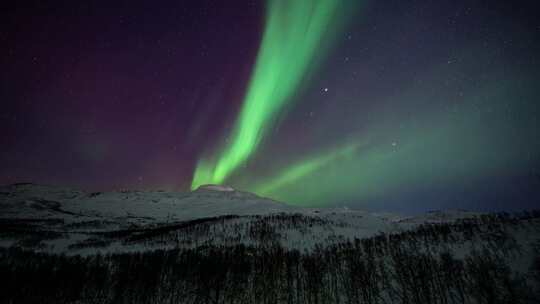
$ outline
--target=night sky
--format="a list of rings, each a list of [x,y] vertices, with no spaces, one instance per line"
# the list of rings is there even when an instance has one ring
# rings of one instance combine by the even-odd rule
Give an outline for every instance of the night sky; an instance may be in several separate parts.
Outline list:
[[[205,183],[225,184],[298,206],[339,206],[376,211],[416,212],[435,209],[512,210],[540,207],[540,17],[534,1],[337,1],[331,0],[265,1],[197,1],[17,1],[0,7],[0,18],[0,184],[27,182],[75,187],[90,190],[113,190],[126,189],[187,191]]]

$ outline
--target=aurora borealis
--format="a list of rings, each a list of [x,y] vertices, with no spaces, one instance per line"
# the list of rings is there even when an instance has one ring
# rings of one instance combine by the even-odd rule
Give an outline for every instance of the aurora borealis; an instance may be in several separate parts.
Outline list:
[[[325,37],[327,42],[330,40],[329,33],[336,25],[337,21],[345,17],[345,6],[352,7],[333,0],[307,1],[268,1],[266,24],[257,60],[244,102],[235,126],[231,142],[226,146],[214,165],[209,165],[205,160],[196,168],[192,185],[192,189],[196,189],[199,185],[209,183],[220,184],[254,152],[272,123],[275,116],[291,98],[303,78],[306,78],[309,67],[315,64],[315,54],[320,57],[323,55],[321,42]]]
[[[130,189],[187,191],[205,183],[224,184],[296,205],[309,206],[345,206],[357,209],[412,212],[443,208],[490,210],[533,208],[540,197],[540,84],[540,21],[531,2],[431,1],[268,1],[217,3],[211,1],[183,4],[172,1],[158,4],[120,2],[106,8],[96,3],[67,3],[60,5],[38,3],[14,4],[2,12],[6,24],[0,31],[4,47],[0,50],[2,111],[1,118],[0,184],[27,181],[75,186],[93,190]]]

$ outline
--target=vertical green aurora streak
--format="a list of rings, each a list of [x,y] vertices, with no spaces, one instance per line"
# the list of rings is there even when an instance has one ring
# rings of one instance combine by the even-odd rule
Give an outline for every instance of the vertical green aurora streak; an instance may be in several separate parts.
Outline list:
[[[235,125],[232,139],[229,144],[223,148],[218,158],[200,160],[195,170],[192,185],[192,189],[206,183],[222,183],[228,176],[254,153],[262,138],[269,130],[276,115],[291,99],[315,59],[321,57],[321,49],[328,45],[328,31],[337,29],[339,21],[343,20],[345,12],[342,1],[328,0],[300,0],[290,1],[270,0],[268,4],[265,29],[255,67],[239,117]]]

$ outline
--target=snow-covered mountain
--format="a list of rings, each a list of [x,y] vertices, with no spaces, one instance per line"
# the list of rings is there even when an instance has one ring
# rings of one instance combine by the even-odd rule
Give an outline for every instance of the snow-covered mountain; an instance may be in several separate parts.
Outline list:
[[[136,191],[98,192],[89,193],[67,188],[30,184],[14,184],[0,187],[0,222],[5,231],[0,240],[4,246],[26,245],[40,250],[73,253],[83,253],[94,250],[107,251],[142,250],[140,242],[128,241],[124,238],[110,238],[114,233],[132,235],[169,229],[168,235],[174,232],[192,240],[193,235],[185,235],[186,227],[211,227],[213,232],[197,236],[193,244],[210,243],[257,243],[253,226],[269,220],[276,241],[293,248],[310,248],[318,242],[366,237],[382,232],[398,230],[397,216],[387,216],[346,209],[324,208],[320,209],[295,207],[250,193],[223,186],[207,185],[191,192]],[[179,242],[164,241],[159,243],[144,242],[145,249],[177,246]]]
[[[472,218],[480,214],[464,211],[436,211],[413,217],[408,217],[387,213],[371,213],[343,208],[306,208],[296,207],[224,186],[206,185],[191,192],[138,191],[98,192],[89,193],[73,189],[24,183],[0,187],[0,223],[3,231],[0,235],[0,246],[19,246],[38,250],[74,254],[99,252],[117,252],[163,248],[191,248],[203,245],[256,245],[270,241],[292,249],[312,249],[317,244],[330,244],[369,237],[382,233],[395,233],[411,229],[424,224],[450,223],[460,219]]]
[[[4,218],[15,217],[19,218],[62,219],[68,223],[75,223],[98,219],[116,220],[120,223],[136,224],[140,225],[161,223],[167,221],[179,221],[230,214],[246,215],[251,214],[264,214],[276,212],[289,212],[292,208],[284,204],[233,189],[225,191],[215,187],[202,187],[195,191],[186,193],[157,191],[153,192],[133,191],[105,192],[98,192],[88,193],[77,190],[31,184],[15,184],[7,186],[0,187],[0,206]]]
[[[372,213],[339,208],[299,208],[224,186],[208,185],[191,192],[131,191],[85,193],[78,190],[31,184],[15,184],[0,187],[0,267],[7,277],[9,292],[0,296],[0,302],[153,303],[387,303],[536,303],[540,295],[540,212],[527,212],[517,215],[501,214],[482,214],[464,211],[434,211],[412,217],[389,213]],[[33,289],[32,295],[23,291]]]

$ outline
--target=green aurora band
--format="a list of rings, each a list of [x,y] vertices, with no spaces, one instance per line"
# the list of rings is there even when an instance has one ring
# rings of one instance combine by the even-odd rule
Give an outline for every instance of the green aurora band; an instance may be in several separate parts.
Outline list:
[[[296,182],[306,177],[339,160],[347,159],[354,155],[354,152],[358,149],[359,145],[355,143],[351,143],[342,147],[340,147],[329,152],[306,159],[285,169],[279,176],[269,181],[266,181],[252,188],[258,195],[273,195],[273,192],[291,183]]]
[[[218,158],[203,159],[198,162],[192,182],[192,190],[205,183],[221,184],[236,169],[240,166],[255,152],[263,137],[273,125],[277,115],[287,103],[293,100],[293,96],[314,65],[314,61],[323,57],[321,54],[331,41],[331,33],[341,28],[340,24],[345,18],[346,12],[353,11],[344,7],[344,1],[326,0],[300,0],[290,1],[270,0],[268,4],[265,29],[255,67],[239,117],[234,127],[232,139],[229,144],[223,148]]]
[[[539,110],[530,107],[528,103],[534,97],[533,92],[521,88],[534,86],[522,79],[513,82],[493,81],[498,87],[488,86],[471,94],[471,98],[454,110],[426,116],[417,115],[409,121],[403,119],[403,113],[394,114],[388,113],[389,121],[377,124],[373,123],[367,132],[360,132],[332,150],[309,157],[300,158],[286,166],[275,170],[274,174],[264,178],[246,178],[241,188],[254,190],[257,194],[297,205],[310,206],[324,206],[329,204],[376,200],[423,189],[437,188],[442,185],[467,185],[487,177],[529,166],[531,157],[540,150],[540,143],[534,139],[539,126],[535,117]],[[424,91],[416,91],[411,94],[402,94],[401,99],[406,104],[425,104],[438,98],[437,93],[428,94]],[[402,128],[396,128],[393,121],[402,121]],[[508,119],[508,112],[521,114]],[[334,201],[338,192],[340,201]],[[362,139],[362,144],[353,144]],[[528,156],[522,151],[530,151]],[[382,118],[385,113],[378,113]]]
[[[252,77],[230,141],[215,154],[200,160],[195,171],[192,188],[208,183],[226,183],[234,187],[291,204],[311,207],[345,205],[356,206],[375,206],[397,208],[411,197],[416,205],[418,199],[441,191],[441,205],[445,195],[457,196],[476,187],[483,187],[499,177],[516,176],[535,168],[540,150],[538,137],[540,109],[536,101],[539,93],[536,74],[516,65],[493,65],[498,60],[497,53],[486,54],[483,47],[474,44],[453,52],[460,61],[423,67],[412,81],[393,84],[394,90],[370,96],[355,92],[356,83],[347,79],[351,71],[345,65],[336,76],[338,80],[332,87],[332,94],[318,98],[310,91],[318,89],[303,81],[322,57],[320,47],[329,47],[327,26],[333,32],[339,29],[338,16],[345,14],[344,8],[335,6],[342,1],[269,1],[266,27]],[[288,117],[282,123],[289,134],[271,132],[278,115],[289,110]],[[291,134],[305,134],[307,139],[291,146]],[[309,118],[309,123],[298,121],[306,111],[315,111],[317,115]],[[294,100],[304,100],[308,103],[292,107]],[[331,103],[321,101],[331,97]]]

